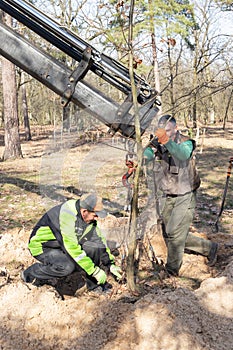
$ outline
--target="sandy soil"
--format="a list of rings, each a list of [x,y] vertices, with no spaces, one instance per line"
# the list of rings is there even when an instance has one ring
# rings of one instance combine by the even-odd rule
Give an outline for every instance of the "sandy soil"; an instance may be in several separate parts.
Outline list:
[[[210,210],[210,193],[206,184],[211,182],[207,175],[209,169],[204,169],[204,158],[199,162],[203,167],[204,182],[196,218],[191,230],[197,234],[218,242],[220,247],[217,263],[214,267],[209,268],[204,257],[185,254],[180,277],[162,281],[158,278],[147,255],[143,253],[140,262],[138,282],[141,294],[134,295],[128,291],[126,285],[110,280],[113,286],[110,294],[94,295],[90,293],[84,293],[74,298],[73,293],[82,285],[77,274],[60,282],[55,286],[45,285],[39,287],[21,282],[19,275],[21,270],[34,261],[27,250],[27,243],[33,224],[48,205],[38,199],[39,193],[30,191],[17,180],[21,191],[14,194],[14,200],[7,200],[16,185],[13,181],[5,181],[11,177],[20,179],[23,171],[28,171],[31,175],[38,174],[38,163],[41,159],[41,149],[31,147],[36,143],[22,145],[25,156],[23,160],[6,162],[2,165],[1,204],[5,203],[1,213],[0,254],[0,317],[1,323],[0,350],[48,350],[52,349],[67,350],[115,350],[119,349],[126,350],[134,349],[139,350],[228,350],[233,349],[233,247],[232,207],[224,213],[225,225],[221,225],[218,234],[212,232],[207,220],[203,221],[200,211],[204,204],[205,210]],[[120,242],[119,234],[127,222],[127,218],[119,218],[111,214],[107,220],[100,223],[106,234],[115,232],[115,240]],[[161,260],[166,260],[166,250],[161,236],[157,227],[151,224],[148,231],[157,256]],[[83,153],[73,148],[70,152],[70,174],[76,165],[75,159],[83,157]],[[231,133],[226,147],[229,155],[233,146],[233,138]],[[211,152],[212,136],[206,141],[206,153]],[[111,203],[118,200],[120,191],[109,196]],[[27,207],[22,205],[25,195]],[[116,259],[121,264],[121,254]],[[28,217],[23,217],[26,208]],[[106,161],[104,170],[109,166]],[[81,165],[87,164],[87,159]],[[105,185],[109,186],[107,179]],[[114,185],[113,180],[108,180]],[[33,178],[32,183],[37,182]]]

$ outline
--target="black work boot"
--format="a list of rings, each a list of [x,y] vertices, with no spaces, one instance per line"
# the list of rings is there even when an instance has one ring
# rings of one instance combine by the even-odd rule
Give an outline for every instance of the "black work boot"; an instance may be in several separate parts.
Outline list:
[[[208,256],[207,255],[208,262],[208,266],[212,266],[216,263],[217,259],[218,244],[214,242],[213,242],[211,246],[210,252]]]
[[[37,279],[35,278],[30,275],[26,273],[24,272],[26,271],[21,271],[20,276],[23,281],[27,283],[32,283]]]
[[[26,271],[21,271],[20,276],[23,282],[28,283],[30,283],[38,287],[45,285],[45,284],[53,286],[56,286],[57,282],[57,279],[55,278],[53,278],[45,280],[39,279],[30,275],[31,274],[24,272]]]

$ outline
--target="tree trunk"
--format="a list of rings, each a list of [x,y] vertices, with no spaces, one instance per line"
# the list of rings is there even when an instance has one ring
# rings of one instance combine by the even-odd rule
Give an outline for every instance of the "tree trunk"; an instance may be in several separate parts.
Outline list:
[[[167,49],[168,61],[169,65],[170,77],[170,86],[169,88],[170,102],[172,109],[172,114],[176,113],[175,112],[174,91],[174,78],[172,62],[171,54],[171,50],[169,41],[168,40]]]
[[[26,141],[30,141],[32,138],[31,136],[30,125],[28,113],[28,109],[27,98],[26,88],[24,76],[24,71],[22,74],[23,79],[21,88],[22,94],[22,105],[24,121],[25,139]]]
[[[154,78],[155,88],[160,94],[160,80],[159,69],[157,52],[156,37],[154,29],[155,28],[155,24],[154,15],[152,7],[152,0],[149,0],[148,4],[149,4],[150,15],[149,16],[150,22],[151,42],[152,48],[153,66]],[[161,103],[161,98],[159,94],[157,98],[160,103]],[[162,105],[160,108],[159,115],[163,114],[162,113]],[[157,123],[156,126],[157,128]]]
[[[5,147],[3,157],[3,161],[11,158],[21,158],[22,154],[20,142],[19,129],[19,124],[17,100],[16,76],[14,63],[13,64],[4,58],[2,58],[2,78],[3,92],[4,114],[5,136],[4,138],[5,142]],[[5,23],[10,26],[11,24],[11,18],[9,15],[5,15]]]
[[[198,60],[198,47],[199,49],[198,42],[197,32],[198,31],[194,30],[195,48],[193,66],[193,98],[192,113],[192,117],[193,129],[196,129],[197,127],[197,80]]]
[[[133,47],[132,43],[133,39],[133,22],[134,4],[134,0],[131,0],[130,4],[129,25],[129,34],[128,38],[129,54],[129,69],[131,85],[135,118],[135,129],[137,150],[138,166],[135,173],[133,193],[132,206],[131,212],[129,232],[128,239],[128,247],[127,266],[126,270],[127,278],[127,285],[130,291],[137,293],[138,289],[135,283],[135,256],[137,244],[137,227],[138,205],[139,178],[142,160],[142,147],[140,126],[138,105],[137,98],[137,92],[135,83],[134,79],[133,58]]]
[[[228,101],[225,112],[223,123],[223,130],[225,130],[226,124],[228,113],[230,107],[230,103],[233,95],[233,91],[232,89],[228,100]]]

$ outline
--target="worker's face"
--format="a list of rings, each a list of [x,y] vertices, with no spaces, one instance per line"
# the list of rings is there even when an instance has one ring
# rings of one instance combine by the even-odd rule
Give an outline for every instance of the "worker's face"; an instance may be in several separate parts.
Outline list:
[[[85,209],[81,209],[81,213],[83,220],[87,223],[89,223],[93,221],[98,219],[98,217],[95,212],[92,212]]]
[[[168,122],[165,126],[165,130],[167,135],[170,139],[174,141],[176,134],[177,130],[177,126],[171,122]]]

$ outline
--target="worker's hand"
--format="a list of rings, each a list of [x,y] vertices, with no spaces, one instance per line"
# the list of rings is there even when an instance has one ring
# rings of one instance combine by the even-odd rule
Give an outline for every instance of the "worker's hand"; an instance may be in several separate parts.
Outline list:
[[[169,138],[166,133],[166,130],[162,128],[161,128],[157,129],[157,130],[155,134],[158,138],[159,143],[164,144],[166,144],[169,140]]]
[[[158,137],[155,137],[150,141],[150,145],[154,147],[156,150],[159,146]]]
[[[106,274],[103,270],[98,267],[97,266],[93,274],[91,275],[97,280],[97,284],[103,284],[105,283],[107,278]]]
[[[122,278],[122,273],[123,273],[120,267],[117,266],[113,264],[110,266],[110,271],[113,275],[117,277],[117,280],[121,280]]]

